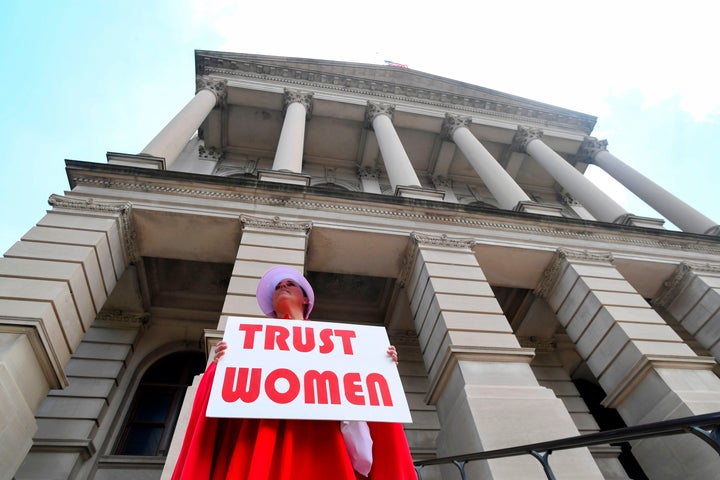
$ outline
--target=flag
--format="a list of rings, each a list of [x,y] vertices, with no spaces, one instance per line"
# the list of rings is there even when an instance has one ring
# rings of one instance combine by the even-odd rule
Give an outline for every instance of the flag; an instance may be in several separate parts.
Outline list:
[[[389,60],[385,60],[383,61],[387,64],[385,65],[401,68],[408,68],[408,65],[395,62]]]

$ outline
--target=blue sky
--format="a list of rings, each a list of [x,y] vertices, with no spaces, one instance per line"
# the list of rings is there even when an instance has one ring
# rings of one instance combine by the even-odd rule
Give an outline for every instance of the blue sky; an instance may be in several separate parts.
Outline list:
[[[0,7],[0,57],[4,72],[0,77],[0,130],[4,139],[0,180],[0,251],[4,252],[44,215],[50,193],[62,193],[69,187],[64,169],[64,158],[104,163],[106,152],[138,153],[194,94],[194,49],[201,49],[379,63],[387,59],[407,64],[412,68],[599,116],[594,136],[609,141],[609,151],[719,223],[720,205],[713,192],[720,172],[716,143],[720,133],[720,76],[714,63],[717,44],[713,1],[628,1],[582,2],[576,1],[512,2],[455,1],[431,9],[415,2],[370,0],[340,8],[332,1],[260,2],[188,0],[64,1],[5,0]],[[659,216],[600,172],[587,172],[628,210],[638,215]]]

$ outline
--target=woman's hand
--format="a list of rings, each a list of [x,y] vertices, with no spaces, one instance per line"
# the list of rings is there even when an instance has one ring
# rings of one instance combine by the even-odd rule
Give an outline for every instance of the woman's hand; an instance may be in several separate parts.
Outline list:
[[[227,349],[228,345],[225,341],[219,341],[215,348],[215,353],[213,358],[213,362],[216,363],[220,360],[225,353],[226,349]]]
[[[392,359],[397,366],[398,364],[398,354],[396,349],[397,348],[392,345],[388,347],[387,353]]]

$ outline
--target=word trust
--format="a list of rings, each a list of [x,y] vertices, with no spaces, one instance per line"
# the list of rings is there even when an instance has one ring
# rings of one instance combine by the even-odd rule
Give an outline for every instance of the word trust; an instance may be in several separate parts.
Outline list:
[[[263,338],[263,349],[268,350],[281,350],[288,351],[292,347],[295,351],[306,353],[317,349],[322,354],[327,354],[335,350],[337,340],[339,339],[343,353],[347,355],[353,355],[352,340],[357,334],[352,330],[324,328],[320,329],[316,339],[316,328],[295,326],[291,328],[275,325],[239,324],[239,330],[244,333],[243,349],[255,349],[256,334],[260,333]]]

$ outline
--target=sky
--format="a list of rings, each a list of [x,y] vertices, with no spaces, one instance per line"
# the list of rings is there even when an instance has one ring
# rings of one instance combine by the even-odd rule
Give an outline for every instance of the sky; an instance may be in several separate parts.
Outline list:
[[[439,2],[370,0],[348,3],[318,0],[264,2],[192,0],[100,0],[76,1],[4,0],[0,5],[0,59],[5,74],[0,75],[0,131],[4,147],[0,157],[0,252],[5,252],[46,213],[50,194],[62,194],[69,189],[64,159],[105,163],[107,152],[138,153],[195,94],[194,57],[195,49],[324,59],[379,64],[388,59],[422,71],[598,116],[593,136],[608,140],[609,151],[716,222],[720,222],[720,204],[713,192],[720,173],[717,142],[720,134],[720,70],[717,66],[717,8],[711,0],[559,1],[455,1]],[[632,214],[659,218],[659,214],[592,165],[586,174]]]

